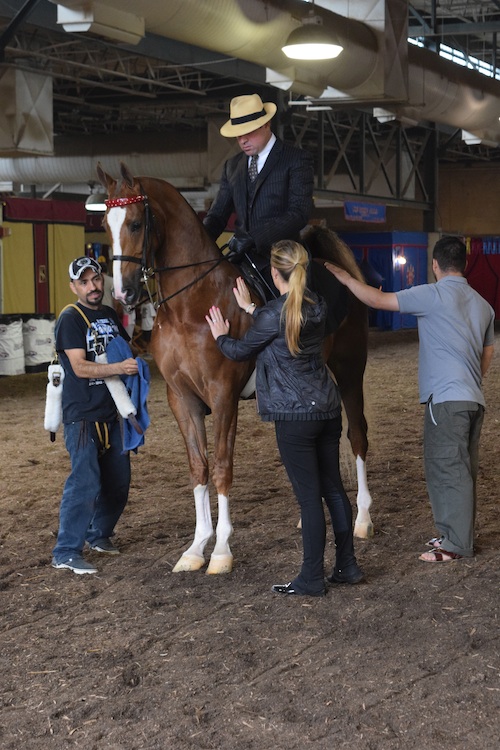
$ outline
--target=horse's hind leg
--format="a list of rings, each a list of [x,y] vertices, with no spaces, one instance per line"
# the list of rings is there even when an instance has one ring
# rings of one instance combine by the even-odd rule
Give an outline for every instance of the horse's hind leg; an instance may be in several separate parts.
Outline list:
[[[355,326],[352,318],[348,316],[338,330],[335,337],[333,349],[328,361],[333,371],[339,387],[348,422],[348,437],[356,460],[357,482],[357,507],[358,511],[354,527],[354,533],[357,538],[366,538],[373,536],[373,526],[369,511],[372,501],[368,486],[366,468],[366,457],[368,448],[367,425],[364,413],[363,378],[366,361],[367,331],[358,322]]]
[[[362,405],[362,394],[360,402],[360,390],[362,392],[362,385],[358,391],[355,384],[353,389],[344,387],[343,402],[348,422],[348,436],[356,462],[357,486],[357,514],[354,526],[354,536],[365,539],[373,536],[373,526],[369,510],[372,504],[372,499],[368,486],[366,466],[366,459],[368,443],[366,434],[367,427]]]
[[[356,458],[357,480],[358,486],[357,503],[358,513],[355,521],[354,530],[354,536],[365,539],[373,536],[373,526],[369,510],[372,503],[372,499],[368,487],[366,468],[366,460],[357,454]]]

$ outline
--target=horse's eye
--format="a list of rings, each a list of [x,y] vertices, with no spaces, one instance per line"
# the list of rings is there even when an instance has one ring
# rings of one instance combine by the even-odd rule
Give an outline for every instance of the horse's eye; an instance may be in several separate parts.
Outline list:
[[[130,227],[130,231],[133,233],[138,233],[141,229],[143,224],[139,221],[135,221],[131,223]]]

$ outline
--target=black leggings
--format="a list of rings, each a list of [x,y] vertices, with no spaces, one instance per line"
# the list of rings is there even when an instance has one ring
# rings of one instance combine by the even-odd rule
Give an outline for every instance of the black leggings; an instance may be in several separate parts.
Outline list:
[[[325,515],[322,500],[324,499],[329,512],[335,537],[336,549],[335,567],[341,569],[355,563],[352,526],[352,508],[342,483],[339,466],[339,444],[342,427],[341,416],[333,419],[309,421],[276,421],[275,426],[278,448],[301,510],[303,549],[303,561],[300,574],[293,580],[294,588],[303,593],[314,593],[324,588],[324,554],[326,535]]]

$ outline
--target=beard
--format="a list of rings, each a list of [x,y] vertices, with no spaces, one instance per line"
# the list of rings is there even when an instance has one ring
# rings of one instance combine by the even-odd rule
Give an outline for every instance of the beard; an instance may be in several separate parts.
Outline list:
[[[91,308],[93,307],[98,308],[101,306],[104,293],[102,289],[101,291],[89,293],[86,297],[86,304]]]

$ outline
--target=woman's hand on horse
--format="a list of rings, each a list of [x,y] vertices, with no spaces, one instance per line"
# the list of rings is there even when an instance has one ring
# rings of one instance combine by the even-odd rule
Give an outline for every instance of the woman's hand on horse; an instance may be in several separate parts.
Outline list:
[[[220,336],[228,334],[230,326],[229,321],[224,319],[220,310],[218,307],[213,306],[209,309],[209,313],[205,317],[208,324],[209,324],[212,335],[216,339]]]
[[[233,288],[233,292],[235,296],[236,300],[238,304],[241,309],[246,310],[251,303],[252,302],[248,288],[245,282],[242,277],[238,277],[236,281],[236,287]]]

